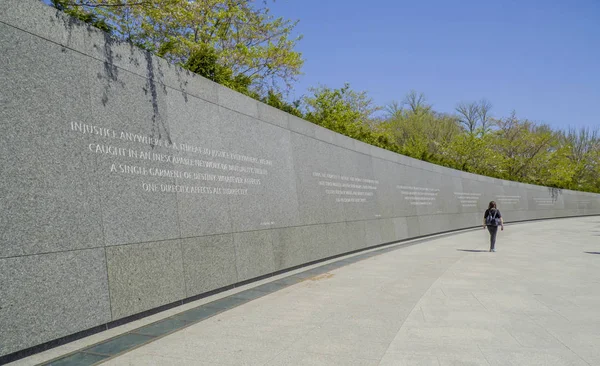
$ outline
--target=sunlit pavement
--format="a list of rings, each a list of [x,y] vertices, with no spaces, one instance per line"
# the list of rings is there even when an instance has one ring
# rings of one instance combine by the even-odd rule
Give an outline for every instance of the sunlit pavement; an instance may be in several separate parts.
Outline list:
[[[488,252],[488,234],[483,229],[434,240],[384,253],[325,273],[236,307],[107,361],[104,365],[518,365],[600,365],[600,216],[535,222],[508,226],[499,234],[496,253]]]

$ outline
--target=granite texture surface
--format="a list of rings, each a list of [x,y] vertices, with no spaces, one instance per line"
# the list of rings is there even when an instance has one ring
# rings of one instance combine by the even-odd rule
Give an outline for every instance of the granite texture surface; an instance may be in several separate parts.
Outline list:
[[[101,209],[97,182],[94,177],[96,157],[87,153],[84,149],[73,148],[67,137],[71,121],[85,121],[88,117],[90,92],[86,76],[86,58],[54,44],[0,23],[0,44],[2,48],[0,86],[0,169],[2,176],[0,183],[0,206],[3,212],[0,216],[0,257],[5,257],[101,246],[103,241]],[[91,141],[83,135],[82,145]]]
[[[85,249],[81,250],[0,259],[0,325],[0,356],[88,329],[111,320],[105,257],[103,249]]]
[[[0,352],[1,356],[196,295],[320,259],[379,244],[480,225],[482,213],[491,199],[496,201],[506,221],[600,214],[600,195],[509,182],[441,167],[367,145],[273,108],[166,62],[128,43],[117,42],[103,32],[87,26],[35,0],[0,0],[0,208]]]
[[[88,66],[90,82],[91,102],[91,124],[109,132],[109,136],[96,134],[92,146],[79,142],[80,135],[74,132],[70,141],[75,149],[84,151],[89,155],[95,155],[97,160],[96,179],[100,187],[105,241],[106,245],[114,245],[171,239],[179,238],[176,193],[164,191],[163,187],[175,185],[176,179],[170,175],[162,176],[158,173],[178,170],[182,169],[167,159],[174,155],[173,150],[167,147],[172,140],[167,122],[166,92],[150,78],[145,78],[124,70],[108,72],[102,62],[90,62]],[[156,192],[144,189],[145,185],[157,186]],[[112,148],[115,153],[105,151]]]
[[[170,92],[167,97],[169,113],[169,122],[173,142],[182,146],[188,146],[193,149],[182,148],[172,151],[174,155],[183,158],[203,161],[209,163],[226,163],[231,162],[226,159],[213,157],[212,151],[225,151],[220,131],[222,124],[218,106],[193,96],[184,96],[177,92]],[[230,233],[232,229],[230,209],[226,199],[221,195],[205,193],[193,194],[183,192],[176,193],[177,207],[180,233],[183,238],[224,233]],[[191,165],[178,165],[177,170],[189,173],[189,177],[176,177],[177,185],[208,187],[214,188],[224,185],[218,182],[219,177],[227,177],[232,176],[229,172],[210,167]],[[235,184],[226,185],[233,188]],[[197,152],[194,147],[202,150]]]
[[[187,298],[192,296],[239,282],[238,281],[235,256],[235,250],[232,233],[231,234],[219,235],[182,239],[183,265]]]
[[[256,231],[237,233],[233,235],[234,239],[236,266],[239,281],[248,280],[266,274],[274,272],[276,269],[273,247],[273,234],[271,230],[262,230]]]
[[[180,300],[186,297],[183,267],[182,245],[180,240],[158,242],[107,247],[106,252],[112,314],[112,319],[118,319]]]

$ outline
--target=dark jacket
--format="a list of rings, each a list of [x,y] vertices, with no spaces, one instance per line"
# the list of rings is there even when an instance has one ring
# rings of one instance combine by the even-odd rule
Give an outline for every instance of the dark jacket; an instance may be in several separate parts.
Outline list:
[[[493,209],[487,209],[484,214],[484,220],[485,218],[487,223],[487,219],[490,214],[493,218],[495,215],[496,220],[494,220],[493,224],[487,226],[499,226],[499,225],[501,221],[499,220],[503,217],[498,209],[491,208]]]

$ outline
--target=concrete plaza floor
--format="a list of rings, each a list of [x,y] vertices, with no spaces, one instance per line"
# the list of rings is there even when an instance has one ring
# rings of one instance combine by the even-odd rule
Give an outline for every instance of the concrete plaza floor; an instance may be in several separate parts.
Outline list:
[[[469,232],[389,252],[333,271],[258,299],[177,332],[109,361],[104,365],[486,365],[600,365],[600,217],[544,221],[508,226],[499,236],[496,254],[487,252],[487,231]]]
[[[488,253],[488,231],[480,230],[467,232],[391,251],[333,270],[236,307],[107,361],[103,365],[438,365],[600,365],[600,216],[534,222],[507,226],[499,235],[496,253]]]

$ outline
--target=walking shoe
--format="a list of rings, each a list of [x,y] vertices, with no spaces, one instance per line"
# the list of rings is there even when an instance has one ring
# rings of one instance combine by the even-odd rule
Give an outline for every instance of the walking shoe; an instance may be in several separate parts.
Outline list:
[[[496,252],[496,250],[495,249],[491,249],[491,252]]]

